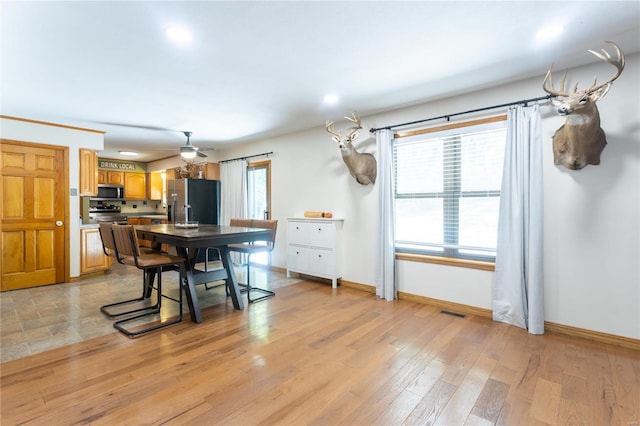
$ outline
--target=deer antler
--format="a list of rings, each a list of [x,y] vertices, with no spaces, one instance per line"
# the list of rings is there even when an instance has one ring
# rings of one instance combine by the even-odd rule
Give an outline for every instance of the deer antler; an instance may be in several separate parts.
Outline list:
[[[583,91],[584,93],[591,94],[610,84],[619,77],[625,65],[625,58],[623,53],[619,47],[614,42],[608,41],[607,43],[612,44],[617,54],[617,59],[614,60],[611,56],[605,49],[601,49],[602,53],[591,50],[587,50],[601,60],[616,67],[617,70],[615,74],[604,83],[597,85],[597,77],[594,78],[594,81],[591,87]],[[565,90],[566,71],[565,73],[559,90],[554,88],[552,73],[552,67],[549,69],[543,82],[543,90],[548,93],[555,96],[567,97],[571,95],[563,90]],[[578,84],[577,81],[572,93],[577,93],[578,89]],[[549,83],[550,87],[546,84]]]
[[[552,70],[553,64],[549,69],[543,82],[543,90],[548,93],[555,96],[569,96],[569,94],[564,92],[565,82],[567,73],[566,71],[562,80],[560,90],[555,90],[552,75]],[[549,83],[551,87],[547,87],[547,83]]]
[[[344,118],[352,122],[356,125],[340,131],[336,131],[334,128],[334,122],[327,120],[325,124],[326,131],[334,135],[332,138],[334,141],[339,143],[342,141],[348,143],[353,140],[357,139],[358,135],[358,130],[362,129],[361,120],[358,114],[354,111],[351,117],[344,116]],[[342,133],[347,130],[349,130],[346,136]]]
[[[608,40],[607,43],[612,44],[617,54],[617,60],[614,60],[605,49],[601,49],[602,54],[599,53],[592,50],[587,50],[601,60],[612,65],[616,67],[616,73],[610,78],[606,82],[596,85],[596,78],[594,78],[594,83],[587,91],[587,93],[591,93],[596,91],[610,84],[619,77],[625,66],[625,58],[623,53],[617,44]]]
[[[343,117],[357,125],[353,127],[352,126],[350,132],[348,133],[347,138],[349,140],[357,139],[358,135],[358,130],[362,129],[361,122],[361,120],[359,116],[355,110],[352,114],[352,117]]]
[[[328,132],[333,135],[335,135],[331,138],[336,142],[339,142],[342,135],[338,132],[334,130],[334,122],[327,120],[326,119],[325,127],[327,132]]]

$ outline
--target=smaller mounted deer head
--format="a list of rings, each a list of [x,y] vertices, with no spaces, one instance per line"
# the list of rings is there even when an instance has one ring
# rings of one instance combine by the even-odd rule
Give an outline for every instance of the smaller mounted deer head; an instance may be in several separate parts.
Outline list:
[[[351,117],[343,117],[356,125],[345,129],[335,131],[333,122],[327,120],[325,126],[327,131],[333,135],[332,140],[337,143],[341,151],[342,157],[352,176],[362,185],[367,185],[370,183],[375,183],[377,171],[377,165],[375,157],[371,154],[367,153],[360,153],[354,148],[352,143],[358,138],[360,129],[362,129],[360,118],[355,110]]]
[[[552,77],[552,68],[549,69],[543,83],[543,90],[559,98],[551,100],[557,108],[558,115],[566,116],[565,124],[556,131],[553,138],[554,163],[573,170],[579,170],[589,164],[596,165],[600,164],[600,155],[607,142],[604,131],[600,127],[600,118],[596,103],[606,95],[613,81],[619,77],[625,65],[624,55],[616,44],[612,42],[607,42],[613,45],[617,53],[617,59],[613,59],[603,48],[601,54],[592,50],[588,50],[601,60],[612,65],[616,68],[615,74],[604,83],[598,84],[595,78],[591,87],[579,92],[577,82],[572,93],[565,92],[566,72],[563,78],[560,89],[555,89]]]

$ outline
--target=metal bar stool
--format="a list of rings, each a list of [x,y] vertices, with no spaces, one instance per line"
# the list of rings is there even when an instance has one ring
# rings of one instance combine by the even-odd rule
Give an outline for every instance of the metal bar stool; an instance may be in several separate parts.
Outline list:
[[[257,242],[230,244],[228,247],[230,251],[247,254],[246,269],[246,284],[239,284],[246,288],[248,302],[251,303],[259,301],[275,296],[275,292],[269,290],[251,286],[250,266],[252,254],[264,252],[270,252],[274,249],[277,226],[277,220],[238,219],[230,219],[230,226],[238,226],[268,229],[273,230],[268,240],[265,240],[266,245],[258,244],[254,244]],[[263,293],[264,295],[252,299],[251,294],[252,291]]]
[[[150,311],[157,309],[156,305],[140,307],[136,307],[128,310],[120,310],[116,307],[121,307],[126,305],[135,304],[139,305],[139,302],[143,302],[150,297],[150,292],[148,289],[152,286],[155,279],[155,269],[148,271],[143,271],[143,277],[142,294],[140,297],[104,305],[99,308],[101,312],[110,318],[115,318],[132,314],[139,312]],[[113,236],[111,222],[100,222],[99,227],[99,231],[102,242],[105,255],[116,259],[116,248]],[[153,250],[146,248],[140,248],[145,253],[153,252]]]
[[[152,310],[116,321],[112,326],[128,336],[135,337],[182,321],[182,289],[181,280],[186,276],[185,265],[185,258],[157,251],[147,252],[141,250],[135,229],[133,225],[120,225],[114,224],[111,228],[116,250],[116,258],[120,263],[136,267],[144,271],[154,271],[157,276],[157,283],[155,287],[147,279],[145,286],[156,290],[156,303]],[[136,326],[128,327],[127,325],[145,317],[155,315],[161,312],[163,298],[176,302],[178,309],[178,314],[176,318],[171,320],[152,322],[150,326],[142,328]],[[178,300],[162,293],[162,272],[164,267],[178,267],[180,275],[178,290]]]

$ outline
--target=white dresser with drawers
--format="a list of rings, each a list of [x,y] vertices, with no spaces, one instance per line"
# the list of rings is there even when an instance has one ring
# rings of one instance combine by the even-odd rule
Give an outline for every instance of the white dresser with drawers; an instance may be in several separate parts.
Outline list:
[[[342,277],[341,238],[343,219],[325,218],[287,218],[287,278],[293,272],[314,276],[331,279],[333,288],[337,288],[337,280]]]

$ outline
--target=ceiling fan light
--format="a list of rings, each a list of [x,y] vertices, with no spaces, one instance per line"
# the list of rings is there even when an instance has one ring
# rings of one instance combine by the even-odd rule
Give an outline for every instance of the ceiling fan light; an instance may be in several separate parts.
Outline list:
[[[183,158],[188,159],[192,159],[196,157],[197,153],[195,150],[181,150],[181,152],[180,154]]]

